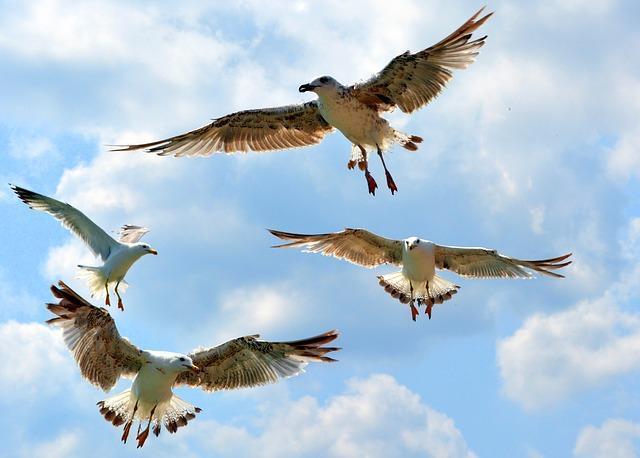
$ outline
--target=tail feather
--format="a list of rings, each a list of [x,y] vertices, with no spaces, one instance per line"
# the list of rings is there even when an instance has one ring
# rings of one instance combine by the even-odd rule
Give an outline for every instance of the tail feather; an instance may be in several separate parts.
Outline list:
[[[108,282],[107,278],[102,270],[98,267],[79,265],[78,266],[80,270],[77,275],[77,278],[85,280],[89,286],[91,297],[95,297],[100,298],[104,296],[106,292],[105,289],[105,284],[114,282]],[[121,279],[118,289],[120,293],[125,292],[128,286],[127,282]]]
[[[162,422],[169,433],[175,433],[181,427],[186,426],[188,422],[196,417],[196,414],[201,412],[201,409],[183,400],[174,394],[166,408],[162,417]],[[153,431],[156,436],[158,436],[160,432],[159,422],[157,426]]]
[[[440,304],[450,299],[457,292],[460,287],[445,279],[436,275],[428,282],[421,284],[411,284],[401,271],[378,277],[380,285],[393,297],[397,299],[402,303],[406,304],[410,302],[412,297],[419,303],[430,304]]]
[[[129,388],[121,393],[97,403],[100,412],[106,420],[116,426],[125,425],[125,431],[122,441],[126,442],[131,425],[135,420],[139,420],[143,427],[149,420],[150,412],[138,405]],[[169,401],[155,407],[152,420],[153,426],[152,431],[157,437],[160,433],[162,424],[169,433],[176,433],[179,428],[184,426],[202,410],[183,400],[174,394]]]
[[[394,140],[407,150],[412,151],[416,151],[418,148],[417,144],[421,143],[423,140],[421,137],[413,135],[408,135],[399,131],[395,131],[394,136]]]
[[[104,417],[106,421],[110,422],[116,427],[134,420],[132,415],[133,411],[132,396],[129,388],[119,394],[98,402],[97,405],[99,408],[100,412]]]

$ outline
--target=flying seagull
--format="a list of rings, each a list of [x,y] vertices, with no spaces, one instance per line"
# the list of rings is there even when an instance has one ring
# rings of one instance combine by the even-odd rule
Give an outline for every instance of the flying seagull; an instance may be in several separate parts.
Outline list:
[[[208,125],[180,135],[149,143],[130,145],[116,145],[113,151],[143,150],[161,155],[188,156],[205,156],[217,152],[270,151],[318,144],[328,132],[336,128],[352,143],[351,157],[347,167],[352,170],[357,164],[364,173],[370,194],[374,194],[378,185],[368,170],[368,156],[375,151],[380,158],[385,172],[387,184],[393,195],[398,189],[386,166],[383,154],[396,142],[409,151],[415,151],[422,138],[397,131],[380,115],[397,107],[408,114],[427,104],[439,94],[451,78],[453,69],[464,69],[474,61],[487,36],[471,40],[472,35],[493,13],[478,18],[484,7],[442,41],[417,53],[406,52],[397,56],[381,71],[366,81],[345,87],[330,76],[323,76],[299,87],[300,92],[316,92],[317,99],[303,104],[236,112],[216,119]]]
[[[559,257],[541,260],[522,260],[505,256],[492,249],[476,247],[459,247],[439,245],[414,236],[403,240],[395,240],[382,237],[363,229],[347,229],[341,232],[309,235],[269,230],[274,236],[289,242],[274,248],[285,248],[304,247],[306,252],[320,253],[370,268],[385,264],[391,264],[402,267],[401,271],[378,277],[379,283],[387,292],[404,304],[409,304],[414,322],[419,312],[413,303],[426,306],[425,313],[431,318],[432,306],[450,299],[459,290],[459,286],[442,278],[435,273],[435,269],[446,269],[468,278],[533,278],[531,270],[551,277],[564,278],[562,275],[551,271],[568,266],[572,261],[565,261],[571,253]]]
[[[121,376],[133,378],[132,388],[97,403],[101,414],[115,426],[125,425],[122,440],[126,443],[133,421],[139,420],[137,437],[138,447],[143,447],[153,422],[153,433],[158,437],[162,425],[171,433],[175,433],[179,427],[184,426],[202,410],[173,395],[172,387],[185,385],[211,391],[235,389],[263,385],[303,373],[307,362],[332,362],[336,360],[325,355],[340,348],[322,346],[339,337],[337,331],[333,330],[311,338],[287,342],[269,342],[260,340],[257,334],[234,339],[215,347],[196,349],[187,355],[163,351],[142,350],[120,335],[111,316],[106,309],[93,306],[60,280],[58,287],[52,285],[51,290],[54,296],[60,299],[57,304],[47,304],[47,308],[57,316],[46,322],[62,329],[65,343],[73,354],[83,376],[93,384],[108,392]],[[146,429],[139,431],[145,421]]]
[[[128,285],[123,279],[130,267],[142,256],[148,254],[157,255],[157,251],[145,243],[138,240],[150,230],[140,226],[124,225],[119,232],[119,240],[115,240],[80,211],[68,204],[17,186],[11,185],[12,189],[24,203],[34,210],[40,210],[48,213],[60,221],[62,225],[68,229],[85,242],[93,254],[101,258],[104,264],[98,267],[79,265],[81,277],[86,279],[92,295],[100,296],[106,291],[105,305],[110,305],[109,286],[116,284],[114,290],[118,300],[118,309],[125,310],[118,288],[125,290]]]

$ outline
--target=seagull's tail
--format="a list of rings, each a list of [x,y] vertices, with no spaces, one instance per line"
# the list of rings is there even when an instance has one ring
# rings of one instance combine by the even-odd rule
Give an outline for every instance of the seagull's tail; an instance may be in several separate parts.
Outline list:
[[[129,388],[121,393],[97,403],[101,413],[107,421],[118,427],[125,424],[122,441],[126,442],[133,422],[138,419],[144,428],[151,414],[151,407],[140,405]],[[157,437],[160,433],[162,424],[171,433],[175,433],[179,427],[185,426],[190,420],[194,419],[197,413],[201,412],[201,409],[186,402],[174,394],[169,401],[156,406],[153,412],[152,422],[153,426],[152,431]]]
[[[100,412],[108,422],[110,422],[117,427],[134,420],[133,415],[134,403],[130,388],[118,394],[98,402],[97,405],[99,408]]]
[[[183,400],[174,394],[171,399],[162,417],[162,422],[169,433],[175,433],[179,427],[185,426],[191,420],[195,418],[196,414],[201,412],[201,409]],[[153,431],[157,437],[160,432],[159,424]]]
[[[409,135],[396,130],[394,132],[394,141],[398,143],[406,149],[410,151],[416,151],[418,148],[417,144],[421,143],[423,140],[421,137],[413,135]]]
[[[79,265],[78,266],[80,270],[77,275],[77,278],[85,280],[89,286],[91,297],[101,298],[106,294],[105,285],[107,282],[107,277],[103,271],[98,267]],[[118,289],[120,293],[124,292],[129,285],[122,279]]]
[[[460,287],[445,279],[436,275],[428,282],[419,284],[413,283],[413,286],[400,270],[397,272],[378,277],[379,283],[391,296],[397,299],[402,303],[409,303],[411,298],[411,286],[413,287],[413,297],[419,304],[423,303],[427,305],[440,304],[449,299],[455,294]]]

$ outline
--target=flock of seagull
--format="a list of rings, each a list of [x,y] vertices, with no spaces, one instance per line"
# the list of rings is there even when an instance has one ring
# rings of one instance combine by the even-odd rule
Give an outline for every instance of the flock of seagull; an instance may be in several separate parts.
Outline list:
[[[396,57],[379,73],[367,81],[345,87],[331,77],[323,76],[300,86],[299,92],[316,92],[318,99],[299,105],[242,111],[224,116],[203,127],[181,135],[150,143],[115,147],[119,151],[143,150],[164,155],[187,156],[226,152],[266,151],[316,144],[335,127],[353,144],[348,168],[358,168],[364,172],[369,193],[374,194],[378,184],[369,172],[368,159],[370,153],[378,154],[384,168],[387,186],[393,194],[398,188],[385,163],[384,154],[395,142],[410,151],[415,151],[422,138],[396,131],[380,114],[396,108],[409,113],[425,105],[438,95],[457,68],[465,68],[473,62],[486,37],[471,40],[472,35],[493,13],[480,17],[481,9],[445,39],[428,48],[413,54],[408,51]],[[150,432],[159,435],[163,425],[171,434],[195,417],[201,410],[172,393],[174,386],[186,385],[213,391],[262,385],[301,373],[308,362],[334,362],[327,354],[340,349],[328,345],[339,336],[335,330],[314,337],[288,342],[264,342],[256,335],[241,337],[215,347],[197,349],[188,354],[141,349],[119,334],[112,316],[105,308],[94,306],[61,281],[51,290],[58,302],[47,304],[48,310],[56,316],[47,323],[62,329],[64,341],[76,360],[83,376],[93,384],[108,392],[121,377],[133,378],[131,388],[98,403],[100,413],[115,426],[125,425],[121,441],[127,442],[133,422],[138,421],[137,446],[142,448]],[[379,283],[392,297],[409,307],[414,322],[422,305],[430,320],[433,306],[452,298],[461,287],[435,274],[437,269],[446,269],[467,278],[531,278],[535,272],[552,277],[563,277],[556,270],[570,265],[570,254],[542,260],[523,260],[503,255],[492,249],[441,245],[414,236],[401,240],[385,238],[363,229],[346,229],[339,232],[319,234],[299,234],[270,229],[274,236],[287,242],[276,247],[298,248],[348,261],[367,268],[388,264],[400,267],[399,271],[377,277]],[[116,294],[118,309],[125,310],[120,293],[128,287],[124,276],[143,255],[159,253],[141,239],[150,230],[137,225],[123,225],[116,240],[82,212],[71,205],[15,185],[10,185],[17,196],[30,207],[50,214],[86,243],[91,252],[103,262],[98,266],[79,265],[81,276],[86,279],[92,297],[105,297],[104,304],[110,306],[110,289]]]

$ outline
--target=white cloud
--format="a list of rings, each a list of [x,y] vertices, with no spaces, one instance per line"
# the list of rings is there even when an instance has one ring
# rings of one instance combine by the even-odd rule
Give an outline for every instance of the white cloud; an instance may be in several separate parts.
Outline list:
[[[210,326],[202,326],[206,331],[203,338],[212,334],[212,329],[217,329],[214,333],[219,339],[223,340],[254,333],[257,329],[262,334],[266,336],[282,331],[290,330],[290,322],[300,323],[304,310],[310,307],[310,300],[306,298],[292,285],[285,283],[266,286],[262,285],[253,286],[249,285],[222,293],[221,297],[218,302],[219,306],[214,319]],[[283,317],[288,317],[284,321]]]
[[[621,178],[626,179],[632,176],[640,177],[640,150],[638,145],[640,145],[640,129],[623,134],[616,144],[609,152],[608,167],[609,171],[614,178]]]
[[[59,458],[66,458],[72,456],[84,456],[79,450],[80,439],[77,432],[62,432],[61,434],[52,440],[22,447],[21,456],[27,458],[36,457]]]
[[[602,384],[614,377],[640,369],[640,314],[624,311],[618,306],[640,296],[640,286],[636,283],[640,275],[640,265],[624,274],[621,280],[611,285],[598,299],[582,301],[568,310],[551,314],[534,314],[513,335],[499,341],[497,345],[497,357],[506,395],[528,409],[535,409],[554,404],[578,391]]]
[[[14,136],[10,138],[9,145],[9,153],[14,157],[27,159],[31,160],[40,158],[45,154],[49,156],[58,154],[56,145],[49,138],[35,135],[31,136]]]
[[[291,456],[304,457],[308,456],[355,457],[426,456],[438,458],[463,457],[475,457],[452,419],[424,404],[417,395],[388,375],[380,374],[363,379],[349,380],[346,392],[332,397],[322,406],[313,396],[264,407],[263,416],[255,420],[260,432],[254,432],[243,426],[232,426],[209,421],[193,423],[193,427],[185,428],[182,440],[191,444],[196,443],[204,449],[222,456],[245,456],[276,457]]]
[[[20,323],[13,321],[8,321],[0,324],[0,346],[3,350],[3,363],[0,367],[0,392],[11,395],[2,398],[4,402],[39,402],[43,397],[70,390],[69,382],[73,379],[76,370],[73,361],[64,345],[59,332],[39,323]]]
[[[640,452],[640,424],[622,419],[608,419],[599,427],[589,425],[581,430],[577,439],[574,451],[574,456],[585,458],[602,458],[606,457],[625,458],[634,458],[639,456]]]

